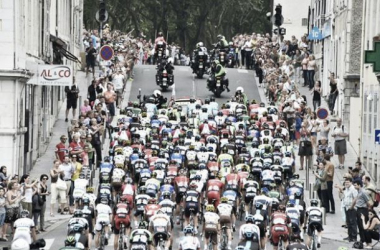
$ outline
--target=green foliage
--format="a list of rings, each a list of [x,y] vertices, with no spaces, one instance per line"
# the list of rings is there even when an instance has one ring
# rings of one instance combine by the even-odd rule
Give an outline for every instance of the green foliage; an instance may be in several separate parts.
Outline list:
[[[270,11],[271,7],[271,1],[267,0],[160,0],[106,0],[107,8],[110,17],[108,22],[113,30],[120,30],[124,32],[129,32],[133,29],[136,36],[140,35],[142,31],[148,37],[154,39],[158,31],[162,31],[168,39],[169,44],[173,42],[177,43],[188,51],[199,41],[204,41],[208,46],[216,42],[216,37],[219,33],[225,35],[227,40],[231,40],[233,36],[239,33],[264,32],[270,32],[271,25],[266,18],[266,13]],[[98,25],[95,19],[95,14],[98,8],[99,0],[84,0],[84,24],[87,29],[97,29]]]

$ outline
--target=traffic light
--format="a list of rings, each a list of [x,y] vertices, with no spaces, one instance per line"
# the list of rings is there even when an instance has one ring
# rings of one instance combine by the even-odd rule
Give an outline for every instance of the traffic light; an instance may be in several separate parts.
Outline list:
[[[282,7],[280,4],[278,4],[275,9],[274,22],[275,26],[279,27],[283,24]]]
[[[100,0],[99,7],[99,21],[101,22],[105,22],[106,20],[106,5],[104,1],[105,0]]]

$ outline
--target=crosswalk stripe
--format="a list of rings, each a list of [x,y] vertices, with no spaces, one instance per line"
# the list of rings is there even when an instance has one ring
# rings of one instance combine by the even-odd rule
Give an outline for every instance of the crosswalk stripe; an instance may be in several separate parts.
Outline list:
[[[237,71],[240,73],[248,73],[248,70],[244,69],[238,69]]]
[[[45,250],[49,250],[52,246],[55,240],[54,238],[52,239],[45,239],[45,242],[46,244],[44,248]]]

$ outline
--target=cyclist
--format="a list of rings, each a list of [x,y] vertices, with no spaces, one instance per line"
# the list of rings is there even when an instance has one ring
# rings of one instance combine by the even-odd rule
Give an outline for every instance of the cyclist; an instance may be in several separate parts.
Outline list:
[[[82,210],[83,216],[83,218],[87,220],[89,230],[88,231],[88,245],[91,246],[92,241],[92,237],[93,229],[95,222],[95,213],[94,208],[91,204],[90,198],[88,197],[84,197],[83,200],[83,204],[84,206]]]
[[[21,218],[17,219],[14,223],[13,227],[15,228],[15,231],[13,239],[12,248],[13,250],[15,245],[22,244],[22,240],[28,244],[28,248],[31,243],[33,238],[33,242],[37,240],[36,235],[35,225],[32,219],[29,218],[29,211],[25,210],[22,210],[20,216],[21,214]]]
[[[168,250],[171,246],[172,242],[171,233],[171,228],[169,215],[168,217],[165,212],[160,209],[150,218],[149,227],[150,231],[153,235],[154,241],[155,246],[157,247],[161,239],[165,242],[165,249]]]
[[[322,235],[323,227],[323,212],[322,208],[319,207],[319,202],[317,199],[314,199],[310,200],[310,207],[307,208],[306,212],[306,216],[305,220],[307,224],[307,233],[308,237],[307,238],[306,243],[310,248],[311,246],[311,237],[313,236],[314,230],[317,230],[318,240],[317,247],[320,248]]]
[[[271,243],[274,247],[274,250],[277,250],[280,239],[281,238],[285,247],[288,245],[290,232],[291,232],[291,221],[289,217],[285,214],[285,210],[286,210],[285,206],[281,204],[281,205],[278,206],[278,210],[274,212],[271,216],[270,229],[270,237]]]
[[[172,220],[174,212],[175,207],[176,203],[171,200],[171,193],[167,191],[166,191],[162,193],[162,199],[159,203],[160,207],[161,205],[161,210],[165,212],[170,218],[172,229],[173,227],[173,222]]]
[[[179,250],[199,250],[201,249],[199,239],[195,236],[194,229],[191,225],[187,225],[183,230],[185,236],[181,241],[179,245]]]
[[[224,185],[222,181],[221,182],[222,175],[220,172],[216,174],[215,179],[212,179],[208,180],[207,185],[207,196],[208,204],[213,204],[216,208],[219,204],[220,196],[223,192]]]
[[[177,177],[175,177],[174,181],[175,185],[176,201],[177,206],[176,207],[177,225],[181,224],[180,223],[180,215],[179,217],[180,211],[180,206],[182,202],[182,199],[184,195],[185,194],[189,184],[189,179],[186,175],[186,173],[184,170],[180,170]]]
[[[114,219],[114,226],[113,228],[115,236],[114,237],[114,249],[117,250],[119,246],[119,240],[118,240],[120,232],[120,228],[121,224],[124,224],[125,228],[124,236],[125,234],[124,248],[127,248],[127,238],[130,232],[130,208],[129,206],[127,197],[122,196],[120,199],[120,203],[115,206],[113,215]]]
[[[69,220],[68,227],[68,236],[73,236],[77,237],[77,239],[75,247],[84,248],[88,249],[89,246],[88,241],[89,229],[89,225],[87,219],[83,217],[83,212],[78,209],[74,211],[74,216]],[[79,236],[76,235],[78,234]]]
[[[208,248],[209,244],[209,240],[213,246],[213,250],[217,250],[218,242],[219,221],[220,219],[219,215],[216,212],[214,205],[207,205],[206,208],[206,212],[204,215],[204,219],[202,233],[205,239],[205,243],[204,246],[205,250],[210,249]]]
[[[231,230],[232,212],[233,208],[229,203],[228,205],[229,199],[226,197],[222,197],[220,200],[221,203],[217,206],[217,210],[220,217],[220,222],[222,229],[225,225],[227,228],[226,233],[227,231],[228,245],[228,249],[230,250],[231,248],[231,243],[232,237]]]
[[[121,168],[117,167],[118,168],[114,168],[112,172],[111,182],[112,190],[112,197],[116,198],[116,194],[120,194],[123,183],[123,179],[125,175],[125,171]],[[117,203],[117,200],[116,201]]]
[[[74,236],[69,235],[65,240],[64,245],[65,243],[65,247],[60,248],[60,250],[80,250],[84,248],[80,247],[76,247],[77,243],[77,242]],[[28,247],[27,249],[29,249]]]
[[[109,202],[108,198],[102,197],[99,204],[97,204],[95,211],[96,217],[95,232],[96,230],[95,244],[98,249],[99,247],[99,241],[102,229],[103,229],[103,225],[102,225],[104,222],[105,238],[105,245],[108,245],[109,229],[109,225],[112,220],[112,211],[109,205],[108,206]]]
[[[151,174],[151,178],[146,181],[145,186],[147,190],[146,191],[146,192],[150,197],[155,198],[156,198],[158,192],[160,187],[161,182],[157,179],[157,174],[158,173],[154,172]]]
[[[135,198],[135,205],[134,210],[135,208],[134,217],[135,228],[137,228],[139,219],[138,220],[138,216],[143,216],[144,214],[144,209],[148,202],[151,197],[150,196],[146,194],[146,188],[145,186],[141,186],[139,189],[139,193]]]
[[[199,200],[200,196],[198,191],[197,190],[198,186],[194,183],[192,182],[189,187],[185,194],[185,210],[184,212],[186,221],[186,225],[189,225],[190,221],[190,217],[192,213],[193,216],[194,230],[196,234],[197,232],[198,220],[199,204]]]
[[[256,212],[253,216],[254,218],[254,223],[259,227],[260,233],[260,242],[261,248],[265,249],[266,241],[266,237],[267,227],[266,229],[268,219],[265,210],[263,210],[263,204],[261,203],[257,203],[255,204]]]
[[[259,227],[255,224],[255,219],[253,215],[250,214],[245,217],[245,220],[246,224],[245,224],[240,227],[239,233],[239,237],[240,243],[239,241],[239,246],[246,246],[248,241],[251,243],[251,248],[248,249],[255,249],[259,250],[260,248],[260,231]]]
[[[133,230],[129,238],[130,245],[131,249],[141,249],[141,245],[145,247],[145,249],[149,249],[150,244],[151,245],[153,240],[152,235],[147,229],[148,229],[148,223],[144,221],[141,221],[139,224],[137,229]],[[136,248],[133,247],[136,246]]]
[[[145,209],[144,215],[145,213],[145,220],[147,221],[161,208],[160,205],[157,204],[157,200],[155,198],[151,198],[148,200],[148,204],[145,206],[144,211]]]

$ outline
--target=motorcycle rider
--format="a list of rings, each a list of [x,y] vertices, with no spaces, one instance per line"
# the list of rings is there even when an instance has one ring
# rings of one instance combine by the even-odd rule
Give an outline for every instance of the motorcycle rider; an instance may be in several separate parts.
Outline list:
[[[166,46],[167,44],[163,36],[163,33],[162,32],[158,32],[157,37],[155,40],[155,44],[154,57],[157,58],[158,52],[157,54],[159,46],[162,46],[163,47],[164,55],[166,55]]]
[[[213,89],[215,88],[216,80],[214,80],[218,77],[221,77],[223,84],[227,85],[226,86],[227,91],[230,92],[230,90],[228,87],[228,81],[226,81],[225,74],[226,76],[225,68],[220,64],[219,60],[214,60],[211,66],[211,72],[214,76],[214,78],[212,82],[213,86],[208,86],[209,89]],[[210,83],[209,81],[208,83]]]
[[[223,35],[220,34],[216,37],[218,38],[217,48],[222,49],[220,50],[224,50],[226,51],[229,47],[229,45],[227,41]]]
[[[203,56],[202,57],[205,64],[205,66],[209,66],[207,65],[208,53],[207,49],[204,45],[203,42],[200,42],[196,44],[196,48],[193,52],[193,58],[192,62],[191,67],[193,70],[192,74],[196,73],[196,69],[198,68],[199,57],[199,52],[202,52],[203,54]]]
[[[157,107],[158,108],[160,109],[162,105],[166,103],[167,102],[167,98],[163,97],[163,96],[161,92],[162,91],[156,90],[152,93],[154,94],[150,97],[153,97],[155,101],[154,101]]]

